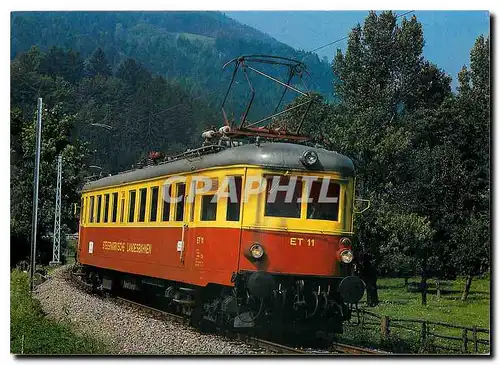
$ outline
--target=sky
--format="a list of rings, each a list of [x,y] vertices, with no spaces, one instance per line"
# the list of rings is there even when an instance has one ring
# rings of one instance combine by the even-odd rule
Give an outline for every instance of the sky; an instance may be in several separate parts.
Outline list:
[[[368,12],[364,11],[231,11],[224,13],[229,17],[266,33],[278,40],[295,48],[308,51],[344,37],[349,33],[350,29],[358,23],[362,23]],[[434,63],[453,78],[452,86],[457,87],[457,75],[463,65],[469,65],[469,53],[477,37],[482,34],[489,35],[489,12],[485,11],[415,11],[405,16],[410,17],[414,14],[422,25],[424,34],[425,44],[423,52],[425,58]],[[320,57],[326,57],[330,63],[337,48],[345,50],[348,41],[345,40],[317,51]],[[404,14],[406,10],[396,11],[396,14]]]

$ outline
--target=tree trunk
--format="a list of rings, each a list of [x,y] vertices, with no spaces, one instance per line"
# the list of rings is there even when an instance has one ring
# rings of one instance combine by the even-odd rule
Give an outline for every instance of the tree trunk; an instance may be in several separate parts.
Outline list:
[[[468,297],[472,281],[472,275],[467,275],[464,289],[462,295],[461,299],[462,301],[466,301]]]
[[[404,284],[406,289],[408,289],[408,277],[405,277],[404,280]]]
[[[378,292],[376,283],[377,279],[377,270],[372,263],[370,254],[363,253],[360,256],[359,274],[360,278],[364,281],[366,285],[367,301],[367,305],[371,307],[378,305],[379,302],[378,297]]]
[[[377,306],[379,302],[378,295],[378,289],[376,284],[376,280],[377,280],[376,276],[371,276],[367,278],[366,279],[365,284],[366,282],[367,300],[367,305],[371,307]]]
[[[421,304],[424,306],[428,305],[427,304],[427,278],[425,274],[423,274],[421,278],[420,288],[421,292]]]

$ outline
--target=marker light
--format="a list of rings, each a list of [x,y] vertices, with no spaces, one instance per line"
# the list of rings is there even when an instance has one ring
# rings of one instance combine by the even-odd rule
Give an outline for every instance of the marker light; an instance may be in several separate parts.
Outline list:
[[[264,250],[262,246],[260,244],[254,243],[250,248],[250,255],[255,259],[260,259],[262,258],[264,254]]]
[[[318,160],[318,156],[316,152],[312,150],[308,150],[304,151],[301,157],[301,162],[307,166],[311,166],[315,164]]]
[[[339,245],[346,246],[350,246],[351,244],[351,240],[349,238],[345,237],[344,237],[342,238],[341,238],[339,242],[341,244]]]

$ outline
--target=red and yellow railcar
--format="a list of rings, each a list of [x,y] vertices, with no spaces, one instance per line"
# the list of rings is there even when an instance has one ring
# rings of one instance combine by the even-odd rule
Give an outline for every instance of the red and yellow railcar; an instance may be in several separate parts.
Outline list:
[[[189,156],[100,179],[86,184],[82,190],[78,259],[95,285],[111,290],[152,291],[172,308],[192,316],[193,321],[207,320],[233,326],[261,326],[287,323],[341,331],[341,323],[350,317],[350,304],[358,301],[365,291],[362,281],[352,274],[352,251],[350,241],[353,224],[354,188],[354,169],[351,159],[337,153],[301,144],[277,143],[248,144],[206,153],[207,147],[194,152]],[[200,189],[200,175],[212,182],[210,189]],[[320,194],[327,194],[328,202],[321,202]]]

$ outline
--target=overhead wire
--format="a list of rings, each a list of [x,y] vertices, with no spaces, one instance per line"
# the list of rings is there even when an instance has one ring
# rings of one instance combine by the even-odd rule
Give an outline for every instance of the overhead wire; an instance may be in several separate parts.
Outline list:
[[[348,38],[350,36],[348,35],[334,41],[328,43],[319,47],[317,47],[307,52],[308,53],[314,52],[318,50],[322,49],[326,47],[342,41]],[[411,13],[415,11],[416,10],[413,10],[400,14],[396,16],[396,19],[403,16]]]

